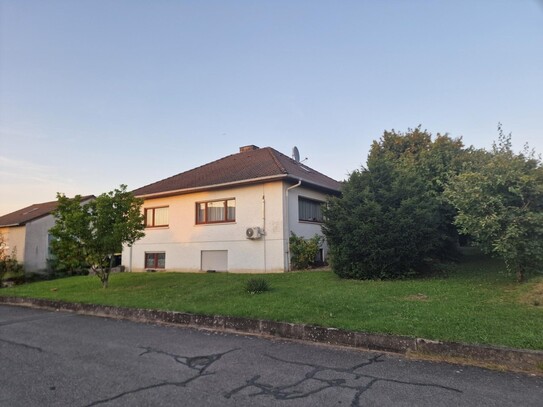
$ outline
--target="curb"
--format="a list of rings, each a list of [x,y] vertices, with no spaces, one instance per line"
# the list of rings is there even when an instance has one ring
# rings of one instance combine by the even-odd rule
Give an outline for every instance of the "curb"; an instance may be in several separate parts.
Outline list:
[[[179,312],[129,308],[28,298],[0,296],[0,304],[22,306],[74,312],[80,314],[128,320],[138,322],[170,324],[221,331],[261,335],[291,339],[377,351],[384,351],[406,355],[413,354],[424,356],[456,359],[468,364],[482,364],[498,366],[503,369],[537,372],[543,371],[543,351],[514,349],[510,348],[437,341],[413,337],[359,332],[301,324],[238,317],[202,315]]]

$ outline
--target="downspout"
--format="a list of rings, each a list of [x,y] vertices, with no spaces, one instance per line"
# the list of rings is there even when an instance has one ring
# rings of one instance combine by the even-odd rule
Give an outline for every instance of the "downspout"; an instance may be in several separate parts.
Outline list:
[[[129,248],[129,272],[132,272],[132,245],[130,245]]]
[[[263,246],[264,266],[264,270],[265,274],[267,271],[267,253],[266,244],[267,246],[266,237],[266,217],[265,212],[266,208],[265,195],[265,187],[263,184],[262,205],[262,219],[263,241]]]
[[[298,187],[301,185],[302,181],[299,179],[297,184],[294,185],[286,189],[285,197],[286,199],[286,234],[287,234],[286,238],[287,250],[286,249],[287,264],[286,271],[290,271],[290,247],[289,243],[290,233],[290,227],[289,204],[289,191]]]

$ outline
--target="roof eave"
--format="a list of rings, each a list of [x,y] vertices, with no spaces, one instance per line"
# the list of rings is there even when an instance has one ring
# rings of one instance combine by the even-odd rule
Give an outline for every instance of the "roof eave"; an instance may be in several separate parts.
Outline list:
[[[56,207],[46,212],[36,216],[32,217],[20,222],[10,224],[0,225],[0,227],[7,227],[24,226],[29,223],[37,220],[41,219],[50,215],[53,216],[53,213],[56,209]],[[93,195],[86,195],[88,196],[83,196],[80,201],[81,203],[85,203],[91,200],[97,198]],[[36,204],[39,205],[44,205],[42,204]],[[50,201],[53,202],[55,201]],[[51,202],[46,202],[49,203]]]
[[[0,224],[0,228],[10,227],[23,226],[27,223],[14,223],[12,224]]]
[[[25,220],[20,222],[7,225],[0,225],[0,227],[7,227],[24,226],[27,224],[46,217],[48,216],[52,216],[52,211],[45,213],[38,216],[36,216],[30,219]]]
[[[280,174],[278,175],[268,176],[233,182],[209,185],[198,187],[188,188],[145,194],[136,194],[135,196],[139,198],[150,199],[181,195],[205,191],[223,189],[231,187],[248,185],[279,180],[288,180],[297,181],[301,180],[303,185],[320,190],[333,195],[337,195],[341,194],[340,190],[324,186],[323,185],[311,182],[299,177],[296,177],[290,174]]]
[[[197,187],[188,188],[145,194],[135,194],[136,197],[145,199],[167,197],[169,196],[180,195],[197,192],[227,188],[235,186],[240,186],[261,183],[270,181],[283,180],[288,178],[288,174],[277,174],[279,175],[268,176],[225,183],[208,185]]]
[[[333,195],[338,195],[342,194],[340,189],[336,189],[322,185],[322,184],[315,183],[307,180],[301,177],[298,177],[291,175],[287,178],[295,182],[301,181],[303,183],[300,185],[306,186],[323,191],[324,192]]]

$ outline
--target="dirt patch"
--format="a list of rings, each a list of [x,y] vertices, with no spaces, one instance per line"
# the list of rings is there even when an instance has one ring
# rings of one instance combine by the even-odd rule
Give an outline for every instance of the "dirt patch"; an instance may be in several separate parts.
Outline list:
[[[429,301],[429,297],[426,295],[421,293],[417,293],[417,294],[407,296],[407,297],[404,298],[409,301],[420,301],[425,302]]]
[[[527,293],[523,294],[520,298],[520,302],[524,304],[532,305],[532,306],[541,308],[543,311],[543,281],[542,281],[535,284]]]
[[[539,366],[531,368],[523,367],[525,368],[513,367],[504,364],[500,364],[487,362],[471,358],[442,355],[428,354],[423,352],[409,351],[406,355],[408,359],[415,360],[425,360],[435,362],[442,362],[464,366],[475,366],[487,369],[503,372],[511,371],[516,372],[527,373],[533,376],[543,377],[543,366]]]

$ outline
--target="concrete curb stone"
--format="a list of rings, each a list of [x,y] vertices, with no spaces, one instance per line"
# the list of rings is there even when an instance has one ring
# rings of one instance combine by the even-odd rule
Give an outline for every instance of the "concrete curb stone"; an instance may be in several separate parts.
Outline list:
[[[135,322],[162,323],[222,331],[262,335],[358,348],[402,354],[414,354],[462,359],[465,363],[474,362],[498,365],[505,369],[538,372],[543,371],[543,351],[516,349],[451,342],[433,341],[427,339],[393,335],[356,332],[341,329],[266,320],[262,320],[239,317],[202,315],[179,312],[129,308],[29,298],[0,296],[0,303],[4,304],[75,312],[81,314],[130,320]]]

